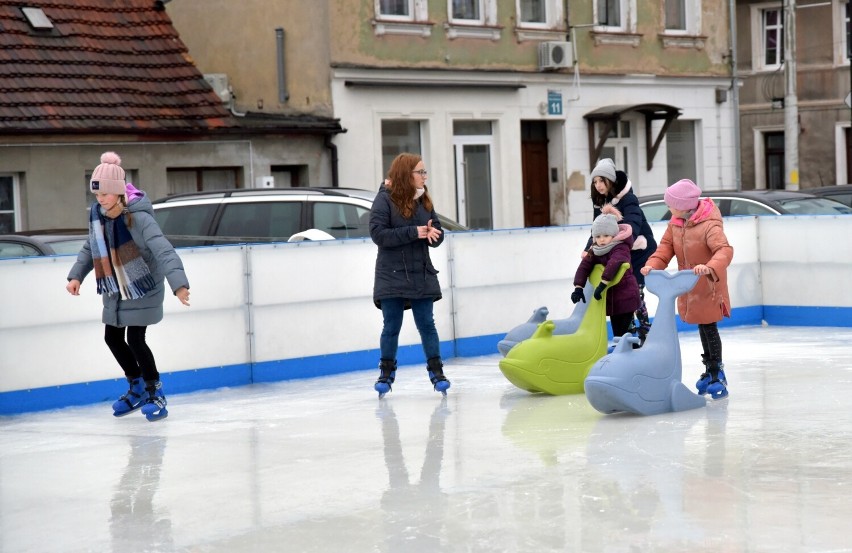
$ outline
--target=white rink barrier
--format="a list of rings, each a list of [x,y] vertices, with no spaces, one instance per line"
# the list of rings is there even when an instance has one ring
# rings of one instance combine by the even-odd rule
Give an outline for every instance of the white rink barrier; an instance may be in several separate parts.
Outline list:
[[[371,301],[376,247],[369,239],[346,240],[179,249],[191,284],[191,307],[184,307],[176,298],[166,297],[164,321],[149,328],[147,336],[164,381],[171,393],[368,369],[377,366],[382,317]],[[84,281],[80,296],[72,297],[65,291],[66,277],[75,256],[0,260],[0,415],[114,399],[123,376],[104,343],[100,298],[95,292],[93,274]],[[435,304],[435,318],[444,358],[497,353],[496,342],[540,306],[548,306],[551,320],[567,317],[573,309],[570,297],[574,273],[591,226],[579,226],[448,233],[442,246],[430,251],[443,289],[443,299]],[[781,216],[725,219],[726,232],[736,252],[728,274],[734,316],[721,324],[761,324],[835,326],[852,326],[852,291],[844,282],[852,262],[852,216]],[[419,336],[408,314],[400,338],[399,364],[423,363]],[[654,234],[661,239],[666,224],[654,223]],[[656,305],[655,295],[645,292],[652,315]]]

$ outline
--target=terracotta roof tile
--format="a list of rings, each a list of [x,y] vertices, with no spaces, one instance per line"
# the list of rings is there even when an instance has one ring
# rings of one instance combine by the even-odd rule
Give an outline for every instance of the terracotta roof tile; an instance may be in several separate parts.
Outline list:
[[[0,0],[0,133],[69,131],[154,132],[205,132],[239,125],[197,70],[165,11],[156,9],[155,0],[14,0]],[[22,11],[21,6],[41,8],[55,27],[51,32],[32,29]]]

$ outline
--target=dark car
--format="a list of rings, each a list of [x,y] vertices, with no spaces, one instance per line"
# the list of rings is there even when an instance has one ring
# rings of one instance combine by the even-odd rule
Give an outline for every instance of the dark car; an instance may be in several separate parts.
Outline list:
[[[23,231],[11,234],[0,235],[0,259],[25,257],[77,254],[88,237],[87,231],[83,229],[58,229],[53,230]]]
[[[300,239],[314,240],[369,237],[369,215],[376,191],[348,188],[296,188],[232,189],[174,195],[154,201],[155,218],[164,233],[175,246],[192,246],[293,241]],[[469,230],[458,223],[439,215],[442,228],[447,231]]]
[[[806,189],[805,192],[840,202],[852,208],[852,184],[845,184],[843,185],[837,185]]]
[[[702,197],[711,197],[724,217],[734,216],[779,215],[825,215],[852,214],[852,208],[834,200],[799,191],[775,190],[746,190],[742,191],[702,191]],[[649,222],[670,220],[671,215],[665,203],[663,194],[641,196],[638,202]]]

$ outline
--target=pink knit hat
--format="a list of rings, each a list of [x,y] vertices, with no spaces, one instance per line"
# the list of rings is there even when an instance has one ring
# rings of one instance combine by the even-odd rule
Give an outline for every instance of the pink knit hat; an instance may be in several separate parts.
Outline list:
[[[682,179],[673,184],[666,189],[664,196],[664,201],[670,208],[682,211],[692,211],[698,207],[701,190],[695,183],[688,179]]]
[[[90,191],[93,193],[102,193],[123,195],[126,194],[125,172],[121,166],[121,158],[114,152],[104,152],[100,158],[101,162],[94,170],[90,182]]]

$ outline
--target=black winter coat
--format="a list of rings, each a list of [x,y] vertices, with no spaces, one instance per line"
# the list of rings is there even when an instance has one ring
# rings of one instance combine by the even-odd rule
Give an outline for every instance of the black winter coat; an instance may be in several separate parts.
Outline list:
[[[619,222],[631,225],[634,241],[640,236],[646,237],[647,245],[644,249],[638,249],[631,250],[631,263],[635,277],[640,284],[644,284],[644,276],[639,272],[649,258],[656,250],[657,244],[650,226],[639,204],[638,199],[632,190],[632,186],[625,191],[626,186],[615,192],[615,195],[607,198],[607,202],[611,204],[621,212],[623,219]],[[593,210],[593,220],[602,214],[601,206],[594,205]],[[586,245],[586,251],[591,246],[592,240],[590,235]]]
[[[391,200],[389,190],[383,186],[377,194],[372,206],[370,218],[370,235],[373,241],[379,248],[376,261],[373,297],[376,307],[381,308],[381,299],[390,298],[417,299],[431,298],[435,301],[440,300],[442,296],[436,270],[432,264],[428,247],[437,247],[443,242],[444,236],[439,219],[435,211],[427,211],[420,200],[416,201],[416,208],[412,218],[404,219]],[[425,238],[418,238],[417,226],[425,226],[430,218],[433,227],[442,231],[438,239],[430,244]]]

